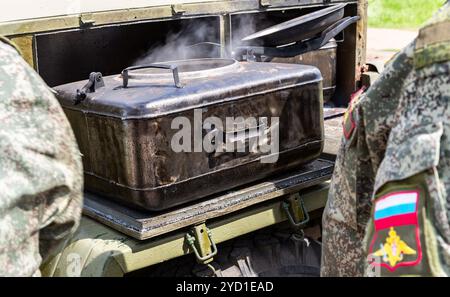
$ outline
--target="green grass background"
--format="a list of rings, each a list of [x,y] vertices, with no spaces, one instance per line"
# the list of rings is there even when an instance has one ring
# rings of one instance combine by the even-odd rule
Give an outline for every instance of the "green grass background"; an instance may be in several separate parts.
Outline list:
[[[368,0],[369,4],[368,9],[369,27],[386,28],[413,29],[419,28],[426,20],[432,16],[432,14],[447,0]]]

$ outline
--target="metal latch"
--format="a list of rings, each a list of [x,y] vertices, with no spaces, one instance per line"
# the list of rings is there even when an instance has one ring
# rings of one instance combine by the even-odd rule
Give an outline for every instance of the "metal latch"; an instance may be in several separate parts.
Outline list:
[[[172,15],[178,15],[182,14],[186,12],[186,10],[182,8],[182,4],[173,4],[175,5],[171,5],[172,13]]]
[[[213,241],[211,232],[204,223],[199,225],[195,226],[186,234],[185,239],[189,246],[193,251],[196,257],[198,262],[202,264],[207,264],[213,261],[213,257],[217,254],[217,247],[214,241]]]
[[[102,75],[100,72],[92,72],[90,74],[88,82],[81,89],[77,89],[76,94],[76,98],[74,104],[77,104],[86,99],[87,95],[87,93],[92,93],[96,91],[97,89],[105,86]]]
[[[282,206],[291,225],[296,228],[302,228],[305,224],[309,222],[310,218],[308,213],[305,207],[303,200],[298,193],[290,195],[284,202],[283,200]]]
[[[85,14],[81,14],[79,18],[80,26],[83,27],[89,27],[94,25],[95,24],[95,20],[93,18],[93,14],[91,13],[83,13]]]

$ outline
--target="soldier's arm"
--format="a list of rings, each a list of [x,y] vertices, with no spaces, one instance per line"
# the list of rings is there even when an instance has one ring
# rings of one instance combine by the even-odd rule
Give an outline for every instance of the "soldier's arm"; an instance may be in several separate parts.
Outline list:
[[[450,8],[448,4],[421,29],[415,45],[414,54],[414,70],[408,83],[402,90],[402,95],[398,109],[398,121],[390,134],[385,156],[377,174],[374,191],[374,200],[371,218],[368,228],[365,243],[368,259],[367,274],[387,276],[409,275],[436,276],[450,275],[450,226],[449,215],[450,167],[449,163],[450,149],[450,36],[448,25],[450,21]]]
[[[70,126],[56,99],[43,81],[10,46],[0,42],[0,98],[0,156],[0,170],[1,208],[11,220],[18,220],[12,226],[14,234],[10,234],[14,241],[9,243],[12,260],[18,257],[13,256],[14,242],[27,241],[28,247],[17,246],[17,249],[26,248],[29,254],[39,251],[44,260],[75,231],[80,218],[82,201],[82,175],[81,158]]]
[[[401,118],[397,126],[392,130],[385,158],[377,175],[371,219],[368,225],[365,245],[368,257],[367,275],[380,276],[401,276],[405,275],[424,276],[437,276],[450,275],[450,248],[450,230],[448,212],[449,206],[448,197],[450,189],[450,168],[447,160],[450,155],[449,126],[450,70],[450,62],[433,65],[416,71],[413,87],[405,92]]]
[[[386,146],[386,141],[395,119],[395,111],[399,101],[401,86],[412,69],[413,43],[400,53],[386,65],[385,70],[365,94],[352,100],[344,118],[343,126],[344,134],[337,158],[327,203],[323,217],[322,276],[361,276],[364,272],[364,256],[363,241],[366,225],[369,219],[371,206],[371,201],[376,171],[383,157]]]

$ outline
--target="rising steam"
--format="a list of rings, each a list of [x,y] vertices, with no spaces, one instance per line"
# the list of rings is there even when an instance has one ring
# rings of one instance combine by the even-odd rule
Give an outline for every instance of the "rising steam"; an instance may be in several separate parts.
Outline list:
[[[133,64],[140,65],[158,62],[173,61],[177,60],[201,58],[217,58],[221,56],[221,48],[219,42],[219,30],[217,23],[199,22],[191,22],[179,31],[169,31],[166,36],[165,40],[158,42],[152,44],[145,54],[138,58]],[[242,45],[241,39],[246,36],[255,32],[255,17],[247,14],[242,14],[234,17],[232,29],[232,43],[234,47]],[[233,53],[228,53],[229,57]]]

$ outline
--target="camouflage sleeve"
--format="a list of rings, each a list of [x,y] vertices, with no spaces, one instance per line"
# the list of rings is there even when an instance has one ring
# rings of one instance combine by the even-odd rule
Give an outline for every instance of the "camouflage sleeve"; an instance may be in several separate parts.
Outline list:
[[[450,76],[450,6],[448,2],[419,32],[414,51],[414,69],[408,84],[402,88],[402,94],[398,108],[398,119],[390,134],[384,158],[377,173],[374,188],[374,202],[365,240],[365,248],[368,255],[367,275],[396,276],[400,275],[445,276],[450,275],[450,226],[449,215],[450,203],[448,198],[450,190]]]
[[[395,111],[398,104],[401,87],[412,70],[413,43],[411,44],[386,65],[385,70],[374,84],[362,96],[353,98],[345,115],[343,124],[344,134],[339,152],[336,160],[334,173],[332,179],[327,204],[324,211],[322,222],[323,229],[322,240],[322,253],[321,276],[362,276],[364,272],[364,255],[363,242],[366,226],[370,216],[372,194],[376,171],[383,157],[389,132],[396,118]]]
[[[367,263],[367,275],[384,276],[416,275],[427,276],[450,276],[450,234],[449,217],[450,167],[449,163],[450,147],[449,99],[450,95],[450,62],[445,62],[419,69],[415,73],[414,82],[405,89],[399,110],[401,111],[400,118],[390,135],[385,157],[376,176],[374,203],[365,241],[365,249],[369,257]]]
[[[68,122],[60,106],[49,89],[37,74],[26,63],[12,47],[0,42],[0,188],[2,192],[0,196],[0,275],[39,275],[39,266],[55,249],[63,241],[74,232],[80,218],[82,199],[82,171],[80,154]]]

